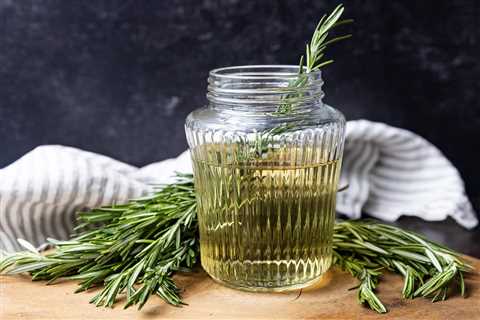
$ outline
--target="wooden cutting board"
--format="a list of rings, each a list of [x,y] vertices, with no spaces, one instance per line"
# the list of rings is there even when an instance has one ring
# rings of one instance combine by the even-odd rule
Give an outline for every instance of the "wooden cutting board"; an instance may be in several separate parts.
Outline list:
[[[121,305],[123,301],[113,309],[97,308],[87,302],[95,294],[96,290],[77,294],[73,293],[77,285],[73,282],[64,282],[49,286],[41,282],[31,282],[27,276],[0,276],[0,320],[19,319],[176,319],[333,319],[453,319],[457,320],[472,319],[480,319],[480,259],[467,258],[476,268],[476,272],[466,279],[469,297],[465,299],[457,295],[445,301],[433,303],[426,299],[402,300],[400,294],[402,287],[402,280],[400,276],[388,274],[380,286],[378,292],[382,300],[390,311],[384,315],[380,315],[357,304],[356,299],[356,292],[347,290],[356,285],[356,280],[336,269],[330,270],[316,285],[301,292],[295,292],[268,294],[260,293],[248,293],[227,288],[212,281],[204,272],[200,270],[189,275],[176,276],[177,283],[183,290],[184,301],[190,305],[179,308],[167,305],[157,297],[152,297],[141,311],[131,308],[123,310]]]

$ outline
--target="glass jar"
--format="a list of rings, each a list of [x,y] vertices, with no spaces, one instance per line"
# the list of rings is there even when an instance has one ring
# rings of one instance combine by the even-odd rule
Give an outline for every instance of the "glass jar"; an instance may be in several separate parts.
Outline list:
[[[320,71],[298,75],[298,66],[266,66],[241,66],[216,69],[210,72],[208,82],[208,106],[192,112],[186,119],[186,133],[193,163],[199,223],[202,266],[213,279],[231,287],[256,291],[277,291],[302,288],[317,280],[330,266],[332,258],[332,243],[336,197],[344,141],[345,119],[340,112],[323,103],[322,80]]]

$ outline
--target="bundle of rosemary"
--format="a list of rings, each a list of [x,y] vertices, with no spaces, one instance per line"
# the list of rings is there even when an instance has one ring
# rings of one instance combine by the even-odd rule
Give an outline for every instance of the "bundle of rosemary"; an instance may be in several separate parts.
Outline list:
[[[78,219],[77,235],[67,241],[48,240],[56,250],[43,256],[28,242],[20,240],[21,245],[28,251],[7,254],[0,263],[0,271],[6,270],[10,274],[29,272],[34,280],[48,280],[49,284],[60,278],[79,281],[78,293],[94,286],[103,285],[103,289],[90,301],[98,306],[113,306],[120,295],[126,295],[125,308],[136,304],[140,310],[151,294],[156,294],[171,305],[181,305],[182,301],[171,275],[178,271],[189,271],[199,258],[195,193],[191,175],[178,175],[178,181],[159,190],[150,196],[132,200],[127,204],[103,207],[80,213]],[[447,299],[448,289],[458,282],[461,294],[465,294],[464,273],[471,271],[471,267],[460,259],[459,254],[445,247],[430,241],[417,234],[394,227],[370,221],[342,221],[335,224],[333,243],[334,265],[346,271],[359,280],[357,289],[359,302],[366,304],[375,311],[382,313],[388,311],[374,291],[384,272],[389,271],[401,274],[404,278],[403,298],[430,297],[434,301]]]
[[[113,306],[120,295],[126,295],[125,308],[136,304],[140,310],[152,294],[156,294],[171,305],[179,305],[183,303],[172,277],[175,272],[190,270],[199,258],[195,192],[191,175],[178,174],[178,181],[159,190],[150,196],[132,200],[127,204],[102,207],[78,214],[77,234],[67,241],[48,240],[55,249],[52,253],[42,255],[28,242],[19,240],[26,251],[6,255],[0,262],[0,270],[12,274],[29,272],[34,280],[47,280],[52,283],[61,278],[79,281],[78,293],[94,286],[103,285],[103,289],[90,301],[98,306]],[[445,247],[430,241],[419,235],[390,226],[370,221],[342,221],[335,224],[333,242],[333,264],[343,269],[359,280],[357,289],[359,302],[380,313],[388,311],[374,292],[385,270],[398,273],[404,277],[403,298],[431,297],[433,301],[446,299],[450,287],[458,283],[461,294],[465,294],[464,273],[471,271],[471,267],[460,259],[459,254]],[[341,4],[328,16],[322,17],[306,50],[306,67],[303,66],[304,57],[300,58],[299,77],[289,85],[297,88],[306,84],[302,74],[314,71],[332,62],[332,60],[323,60],[325,48],[330,44],[345,39],[348,35],[326,40],[332,28],[352,21],[339,20],[344,10]],[[252,146],[253,157],[262,153],[269,136],[296,129],[288,126],[280,126],[268,131]],[[294,104],[286,102],[277,109],[278,115],[294,112]]]

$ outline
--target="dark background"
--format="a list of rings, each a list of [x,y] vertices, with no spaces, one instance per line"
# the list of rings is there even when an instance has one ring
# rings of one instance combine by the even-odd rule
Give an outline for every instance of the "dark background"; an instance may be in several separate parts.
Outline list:
[[[177,155],[186,148],[183,125],[186,114],[205,103],[206,79],[209,70],[216,67],[246,64],[295,64],[321,15],[332,10],[337,1],[249,1],[245,0],[137,1],[78,1],[44,0],[30,1],[0,0],[0,167],[5,166],[36,146],[43,144],[65,144],[104,154],[138,166]],[[344,112],[348,119],[366,118],[406,128],[423,136],[438,146],[459,169],[466,182],[468,192],[476,208],[480,208],[480,105],[478,101],[480,90],[480,1],[372,1],[345,1],[346,17],[355,18],[356,24],[345,28],[355,37],[328,51],[337,62],[324,70],[326,101]],[[451,229],[437,233],[443,238],[460,234],[453,223]],[[480,236],[478,231],[475,238],[463,238],[458,241],[478,243]],[[414,228],[417,222],[408,225]]]

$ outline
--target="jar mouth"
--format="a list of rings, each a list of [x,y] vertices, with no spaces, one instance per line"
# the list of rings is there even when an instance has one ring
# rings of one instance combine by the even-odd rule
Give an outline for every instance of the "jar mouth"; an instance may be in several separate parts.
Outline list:
[[[255,106],[260,106],[265,110],[275,110],[279,105],[292,104],[296,105],[296,110],[305,109],[311,109],[312,105],[322,100],[323,94],[322,88],[323,82],[320,70],[308,73],[298,73],[299,65],[244,65],[219,68],[210,71],[208,81],[208,90],[207,97],[214,107],[220,107],[241,108]]]
[[[209,76],[213,78],[224,79],[239,79],[246,80],[253,79],[251,80],[266,79],[294,79],[298,77],[299,65],[242,65],[240,66],[233,66],[217,68],[210,71]],[[317,70],[309,73],[304,73],[305,76],[313,79],[317,79],[321,80],[321,71]],[[307,67],[303,67],[304,72]]]

